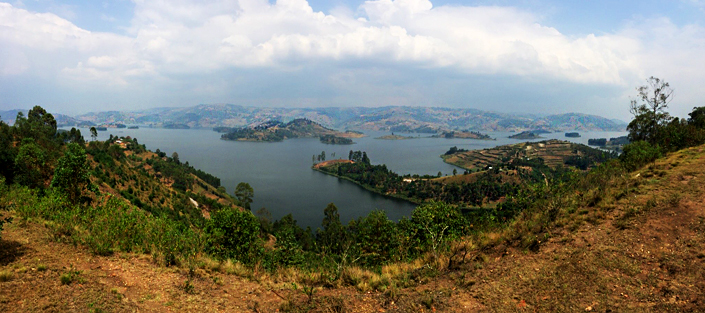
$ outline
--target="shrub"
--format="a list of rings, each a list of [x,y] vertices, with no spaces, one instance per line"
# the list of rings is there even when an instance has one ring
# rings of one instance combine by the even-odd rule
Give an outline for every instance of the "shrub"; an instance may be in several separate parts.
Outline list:
[[[398,243],[396,235],[397,229],[395,223],[388,219],[384,211],[377,210],[372,212],[365,217],[358,219],[355,223],[351,223],[351,227],[357,252],[360,253],[360,259],[361,263],[367,266],[378,266],[390,261],[394,260],[397,254],[397,247]]]
[[[220,258],[224,259],[231,258],[250,265],[262,253],[262,245],[259,238],[260,231],[259,226],[259,222],[255,216],[249,211],[240,211],[235,209],[227,208],[219,211],[212,215],[210,220],[206,223],[205,232],[207,236],[207,241],[206,245],[208,252]]]
[[[440,249],[444,247],[446,242],[459,238],[465,231],[465,220],[459,210],[445,203],[439,202],[432,202],[420,206],[415,209],[412,214],[411,223],[414,228],[414,234],[418,240],[427,250],[431,250],[435,253]]]
[[[647,164],[654,161],[660,157],[661,157],[661,152],[659,147],[650,144],[645,141],[637,141],[624,146],[622,155],[619,156],[623,166],[628,170],[635,170],[642,167]]]

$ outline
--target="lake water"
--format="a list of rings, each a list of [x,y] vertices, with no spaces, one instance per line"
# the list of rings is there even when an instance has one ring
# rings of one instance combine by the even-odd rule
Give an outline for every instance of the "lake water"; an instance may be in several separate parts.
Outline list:
[[[466,139],[423,138],[403,140],[380,140],[375,138],[390,133],[382,132],[366,132],[367,137],[355,139],[355,145],[325,145],[316,138],[292,139],[274,143],[225,141],[220,139],[220,134],[210,130],[184,130],[142,128],[138,129],[110,129],[99,133],[99,140],[106,140],[110,135],[133,137],[153,151],[159,149],[167,153],[177,152],[181,161],[219,177],[223,185],[231,195],[239,182],[248,182],[254,189],[253,211],[265,206],[275,220],[291,213],[301,226],[320,227],[324,209],[328,203],[335,203],[343,222],[363,216],[376,209],[384,210],[392,221],[410,215],[416,205],[404,201],[375,194],[347,181],[311,170],[312,156],[325,151],[327,160],[342,158],[346,159],[350,150],[366,151],[373,164],[386,164],[389,169],[400,174],[427,174],[436,175],[439,171],[448,176],[455,169],[461,169],[443,162],[439,156],[453,146],[469,150],[480,149],[525,141],[506,138],[512,133],[490,132],[490,136],[498,139],[490,141]],[[625,135],[625,132],[581,132],[581,138],[566,138],[563,133],[542,134],[543,139],[531,140],[559,139],[586,144],[589,138],[607,138]],[[91,139],[87,129],[82,129],[85,138]]]

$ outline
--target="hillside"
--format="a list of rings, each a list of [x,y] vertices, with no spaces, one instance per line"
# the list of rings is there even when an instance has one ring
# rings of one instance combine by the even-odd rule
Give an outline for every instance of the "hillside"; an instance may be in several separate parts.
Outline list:
[[[308,138],[312,137],[329,138],[339,138],[343,139],[348,137],[359,138],[362,134],[355,132],[340,132],[324,127],[317,123],[307,119],[296,119],[287,123],[275,121],[269,121],[253,127],[234,128],[232,129],[216,128],[215,130],[226,133],[221,136],[221,139],[228,140],[253,141],[267,141],[274,142],[294,138]],[[345,143],[347,144],[353,143],[351,141]],[[342,142],[342,140],[337,140],[336,142]]]
[[[479,150],[465,151],[446,154],[441,156],[445,162],[465,169],[472,170],[484,169],[490,166],[500,163],[510,163],[514,160],[524,160],[528,161],[538,158],[542,159],[544,164],[554,168],[558,166],[571,165],[579,167],[584,169],[597,163],[604,161],[609,158],[605,152],[580,144],[557,140],[548,140],[539,142],[527,142]]]
[[[225,104],[202,104],[194,107],[176,108],[161,108],[130,112],[119,112],[115,111],[90,113],[79,116],[75,118],[98,124],[116,123],[150,125],[157,127],[170,123],[187,125],[192,128],[234,127],[255,126],[271,120],[289,121],[300,118],[306,118],[326,126],[341,129],[375,130],[397,132],[438,133],[455,130],[492,131],[517,131],[543,129],[554,132],[558,131],[581,130],[623,131],[626,127],[625,123],[596,116],[577,113],[543,116],[520,114],[495,113],[473,109],[441,108],[437,107],[402,107],[390,106],[386,107],[312,108],[262,108]]]
[[[344,271],[342,282],[330,285],[318,284],[321,278],[293,270],[271,272],[247,269],[228,261],[220,262],[201,257],[192,271],[185,267],[163,267],[154,263],[149,255],[125,252],[109,256],[91,254],[80,247],[55,240],[52,224],[36,219],[14,221],[5,225],[0,243],[0,309],[4,312],[47,311],[160,311],[323,312],[414,312],[429,311],[452,312],[625,312],[692,312],[705,310],[705,258],[705,204],[701,196],[705,188],[705,147],[700,146],[671,154],[635,172],[623,173],[611,165],[578,181],[566,192],[555,189],[538,191],[539,198],[526,199],[536,204],[506,227],[487,231],[482,235],[455,242],[447,256],[435,261],[431,255],[422,260],[381,267],[381,274],[361,269]],[[2,215],[14,215],[4,199]]]

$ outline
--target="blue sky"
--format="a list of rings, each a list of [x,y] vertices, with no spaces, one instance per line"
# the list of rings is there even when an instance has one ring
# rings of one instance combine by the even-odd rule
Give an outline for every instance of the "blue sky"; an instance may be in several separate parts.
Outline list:
[[[246,105],[300,107],[409,105],[463,107],[505,112],[544,113],[579,112],[629,120],[628,103],[648,76],[658,76],[671,83],[676,91],[670,112],[683,118],[693,107],[705,105],[705,60],[705,1],[559,1],[537,0],[515,1],[391,0],[360,1],[250,0],[140,0],[86,1],[24,0],[0,2],[0,109],[28,108],[39,104],[55,112],[74,114],[106,110],[130,110],[166,106],[190,106],[202,103],[230,103]]]

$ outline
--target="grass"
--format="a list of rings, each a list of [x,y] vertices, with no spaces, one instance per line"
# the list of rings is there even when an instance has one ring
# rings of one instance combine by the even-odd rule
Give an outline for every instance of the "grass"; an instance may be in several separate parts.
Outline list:
[[[64,285],[69,285],[75,282],[82,283],[86,282],[84,281],[86,280],[81,277],[80,276],[81,272],[73,269],[69,271],[64,273],[60,276],[60,282]]]
[[[0,282],[7,282],[13,279],[13,273],[8,271],[0,271]]]

